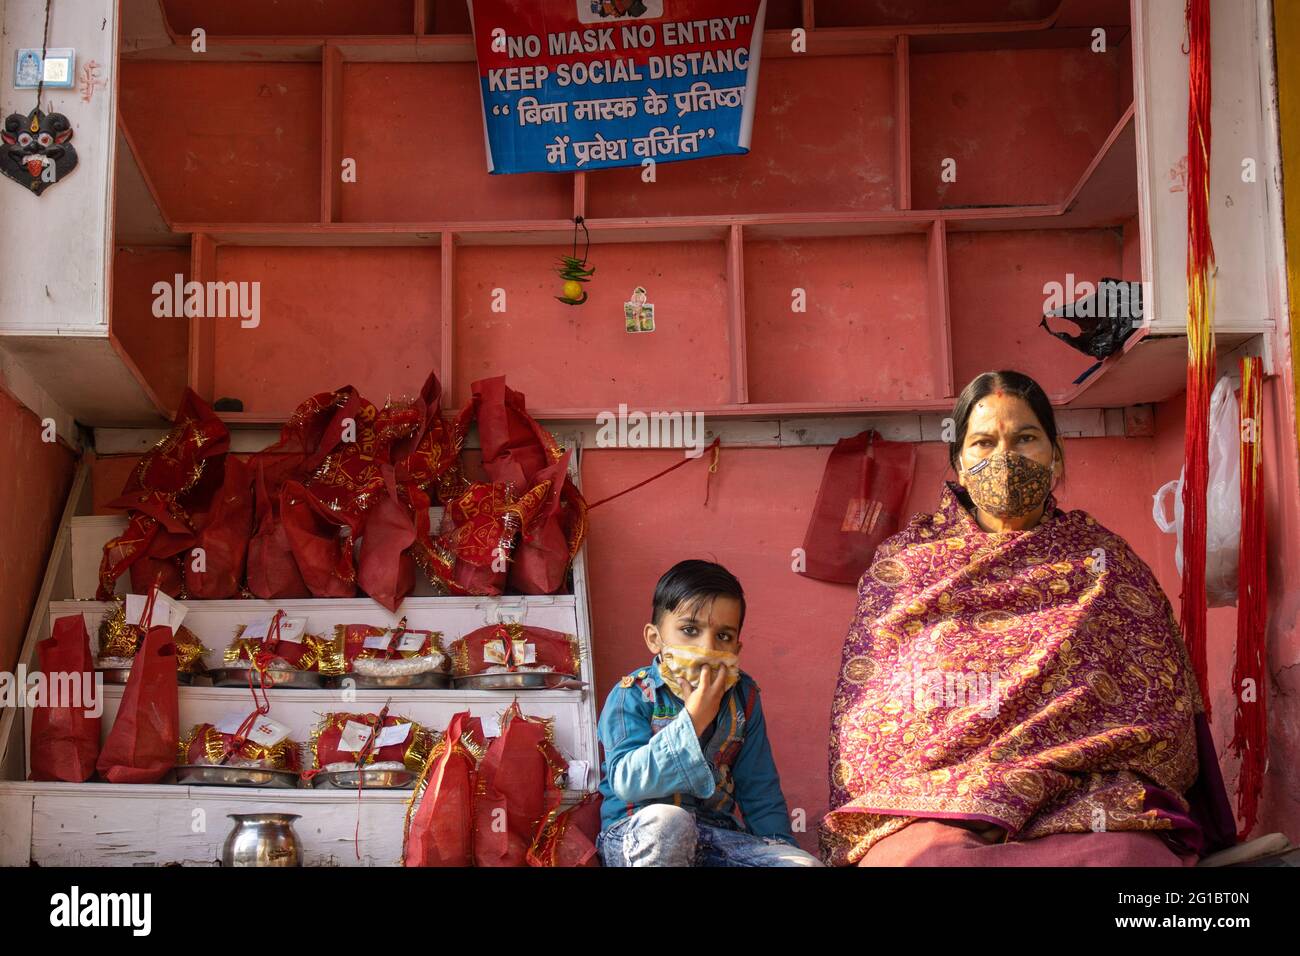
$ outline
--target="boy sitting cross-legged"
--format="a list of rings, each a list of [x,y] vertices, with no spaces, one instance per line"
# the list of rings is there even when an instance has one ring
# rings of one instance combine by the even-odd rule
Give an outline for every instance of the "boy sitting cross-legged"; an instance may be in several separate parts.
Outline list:
[[[739,582],[722,566],[697,559],[678,563],[661,577],[654,593],[652,621],[643,630],[647,646],[655,656],[650,665],[624,677],[608,696],[598,726],[604,757],[602,765],[602,828],[598,845],[605,866],[820,866],[819,860],[796,846],[789,824],[788,810],[767,738],[758,687],[737,665],[746,602]]]

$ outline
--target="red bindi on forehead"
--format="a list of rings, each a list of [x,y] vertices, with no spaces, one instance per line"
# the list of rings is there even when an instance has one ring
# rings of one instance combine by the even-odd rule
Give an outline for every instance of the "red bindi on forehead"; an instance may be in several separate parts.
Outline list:
[[[993,396],[1000,398],[1006,398],[1006,393],[1000,387],[994,391]]]

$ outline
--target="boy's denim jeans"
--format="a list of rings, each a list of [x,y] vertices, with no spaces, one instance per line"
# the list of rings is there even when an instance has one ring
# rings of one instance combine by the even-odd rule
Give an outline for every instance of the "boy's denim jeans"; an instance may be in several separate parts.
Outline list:
[[[723,866],[756,867],[822,866],[817,858],[798,848],[778,840],[699,823],[688,810],[669,804],[652,804],[637,811],[630,817],[611,826],[600,835],[598,846],[603,864],[609,867],[645,866]]]

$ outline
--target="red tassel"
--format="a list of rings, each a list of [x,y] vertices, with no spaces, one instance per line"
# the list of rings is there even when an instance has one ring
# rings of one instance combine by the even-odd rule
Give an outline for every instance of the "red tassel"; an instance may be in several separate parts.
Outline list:
[[[1211,278],[1215,259],[1209,226],[1209,167],[1211,151],[1210,103],[1211,93],[1209,0],[1187,0],[1186,12],[1189,59],[1188,158],[1188,241],[1187,264],[1188,300],[1188,371],[1186,395],[1185,478],[1183,493],[1183,575],[1181,605],[1181,626],[1208,720],[1211,714],[1206,647],[1206,517],[1208,477],[1208,419],[1214,372],[1213,296]]]
[[[1258,356],[1241,360],[1241,501],[1242,523],[1240,546],[1236,656],[1232,684],[1237,700],[1231,749],[1241,760],[1237,791],[1238,813],[1243,823],[1238,839],[1245,840],[1256,824],[1259,799],[1268,761],[1268,730],[1266,696],[1267,659],[1266,638],[1267,604],[1267,567],[1262,472],[1262,362]],[[1245,699],[1249,689],[1253,691],[1249,700]]]

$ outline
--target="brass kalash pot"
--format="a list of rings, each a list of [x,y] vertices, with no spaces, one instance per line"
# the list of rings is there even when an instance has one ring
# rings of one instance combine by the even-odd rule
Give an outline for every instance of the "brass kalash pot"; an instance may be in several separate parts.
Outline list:
[[[296,867],[302,865],[302,845],[292,825],[301,815],[284,813],[256,813],[252,814],[227,814],[236,822],[223,847],[222,865],[226,867]]]

